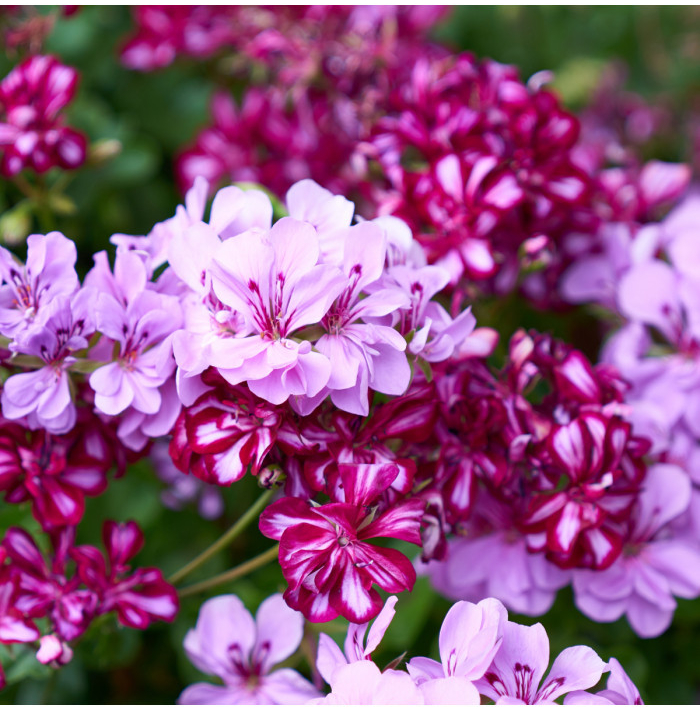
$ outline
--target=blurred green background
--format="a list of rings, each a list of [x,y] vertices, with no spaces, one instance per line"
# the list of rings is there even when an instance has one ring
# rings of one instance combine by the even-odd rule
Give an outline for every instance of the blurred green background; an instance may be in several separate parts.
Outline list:
[[[68,122],[85,131],[92,141],[116,139],[122,144],[121,154],[102,165],[82,169],[65,191],[70,199],[52,224],[79,243],[82,271],[91,266],[91,253],[107,247],[111,233],[146,234],[154,223],[171,216],[180,200],[173,179],[173,156],[207,123],[208,103],[214,88],[211,63],[181,60],[169,68],[146,74],[125,70],[118,61],[118,51],[132,25],[128,7],[86,7],[70,18],[59,17],[45,48],[82,73],[79,95],[68,111]],[[629,71],[627,87],[653,102],[668,105],[680,126],[700,103],[700,8],[696,7],[457,7],[435,36],[453,47],[517,65],[525,78],[542,68],[556,72],[556,87],[571,109],[585,106],[604,68],[613,61],[623,61]],[[195,621],[202,597],[186,598],[177,622],[141,633],[108,623],[90,631],[77,645],[75,660],[57,673],[38,664],[31,653],[0,646],[0,659],[6,667],[10,686],[0,697],[1,703],[173,703],[186,684],[203,679],[181,652],[182,637]],[[616,656],[638,685],[646,703],[700,703],[700,601],[681,601],[672,628],[662,637],[648,641],[637,638],[624,620],[608,625],[591,622],[575,609],[570,591],[561,592],[552,611],[541,619],[551,636],[552,657],[567,645],[590,644],[604,657]],[[205,523],[192,507],[175,513],[160,504],[161,484],[146,461],[112,484],[104,496],[87,502],[87,514],[79,532],[79,542],[97,543],[103,519],[137,519],[148,539],[137,564],[160,566],[168,576],[215,539],[248,507],[258,493],[255,481],[249,478],[223,491],[227,505],[223,519]],[[437,656],[437,632],[450,603],[438,597],[423,578],[412,595],[400,598],[396,619],[375,657],[380,667],[403,652]],[[504,340],[521,324],[550,330],[575,342],[582,322],[570,314],[542,316],[514,298],[498,326]],[[262,598],[285,586],[277,565],[271,565],[218,592],[237,592],[254,612]],[[189,581],[206,578],[262,551],[271,545],[253,527],[241,540],[197,572]],[[673,160],[688,159],[690,146],[681,130],[654,148],[656,157]],[[36,530],[27,509],[0,505],[0,530],[17,523]],[[21,197],[13,184],[0,184],[0,214],[11,214]],[[17,60],[4,54],[0,59],[0,75],[5,75]],[[344,636],[343,623],[336,623],[337,638]],[[0,221],[0,233],[9,225]]]

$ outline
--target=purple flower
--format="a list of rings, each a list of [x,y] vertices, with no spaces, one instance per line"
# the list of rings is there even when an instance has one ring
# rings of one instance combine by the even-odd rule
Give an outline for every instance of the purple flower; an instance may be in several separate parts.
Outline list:
[[[569,647],[562,651],[555,660],[548,675],[543,679],[549,660],[549,642],[545,628],[539,623],[529,627],[506,620],[501,629],[503,642],[482,679],[476,682],[480,692],[499,704],[553,704],[555,699],[568,692],[586,689],[595,685],[607,669],[606,665],[591,648],[584,646]]]
[[[98,331],[118,345],[118,353],[115,361],[97,369],[89,378],[90,385],[95,392],[95,405],[101,411],[110,415],[120,414],[130,407],[144,414],[157,414],[161,409],[162,398],[160,388],[174,371],[174,363],[170,355],[169,343],[162,341],[181,325],[181,315],[177,299],[146,290],[137,293],[131,292],[125,305],[108,292],[100,292],[95,306]],[[141,263],[137,256],[136,263]]]
[[[453,605],[445,617],[440,631],[439,644],[441,663],[425,657],[414,657],[407,665],[408,672],[424,693],[431,699],[439,699],[442,694],[448,692],[456,696],[462,695],[462,703],[479,704],[479,692],[473,682],[481,678],[489,667],[501,643],[502,627],[507,618],[507,611],[499,601],[489,598],[477,604],[462,602]]]
[[[614,658],[610,658],[609,662],[610,672],[607,683],[606,689],[594,694],[582,691],[576,691],[569,694],[564,701],[564,705],[585,705],[589,704],[610,705],[644,705],[637,688],[628,676],[618,661]]]
[[[528,551],[525,538],[513,530],[503,530],[477,537],[458,538],[449,542],[445,561],[433,561],[419,567],[419,571],[424,570],[429,574],[433,585],[439,592],[451,598],[475,601],[488,597],[496,597],[514,612],[531,616],[540,616],[551,608],[558,590],[570,582],[570,573],[559,568],[547,560],[543,554]]]
[[[87,339],[95,329],[91,308],[95,294],[89,289],[79,291],[73,298],[61,294],[43,308],[43,325],[37,324],[21,332],[10,346],[14,352],[37,357],[46,365],[34,371],[14,374],[5,382],[2,393],[2,408],[4,417],[14,420],[26,417],[29,427],[34,429],[43,428],[54,434],[68,433],[76,423],[76,410],[71,395],[69,374],[67,370],[77,359],[70,354],[88,346]]]
[[[261,604],[254,620],[238,597],[230,594],[207,600],[200,609],[196,627],[188,632],[184,641],[185,650],[193,664],[203,672],[221,677],[223,686],[201,682],[187,687],[177,701],[181,704],[301,704],[318,696],[318,691],[296,671],[288,668],[271,671],[274,666],[292,655],[302,641],[304,617],[286,605],[281,595],[275,594]]]
[[[228,382],[234,385],[246,381],[253,394],[279,405],[291,396],[316,396],[328,382],[332,370],[326,356],[312,350],[310,342],[291,339],[292,334],[301,327],[318,323],[345,286],[346,277],[336,267],[318,264],[319,252],[318,238],[312,225],[289,218],[282,218],[266,233],[250,231],[224,242],[213,262],[212,273],[214,292],[221,301],[241,314],[252,332],[249,336],[228,338],[221,347],[220,358],[212,362]]]
[[[19,264],[10,252],[0,246],[0,274],[3,284],[0,288],[0,334],[12,338],[35,322],[43,322],[45,306],[59,295],[71,296],[79,289],[79,283],[75,268],[77,253],[74,243],[58,232],[51,232],[45,236],[36,234],[27,237],[27,256],[26,265]]]
[[[316,342],[316,348],[328,357],[331,364],[330,378],[327,386],[334,404],[343,410],[365,416],[369,413],[368,389],[391,395],[402,395],[410,382],[411,371],[405,354],[406,341],[394,328],[370,322],[360,323],[360,319],[388,316],[408,304],[408,297],[397,288],[371,288],[382,276],[386,255],[386,244],[381,230],[369,221],[347,229],[341,266],[347,278],[347,285],[323,318],[322,325],[327,332]],[[361,294],[369,288],[372,293],[361,299]]]

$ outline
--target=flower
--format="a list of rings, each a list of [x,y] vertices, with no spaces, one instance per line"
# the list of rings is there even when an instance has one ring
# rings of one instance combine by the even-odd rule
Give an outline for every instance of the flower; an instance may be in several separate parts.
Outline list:
[[[298,648],[303,636],[303,615],[287,607],[280,594],[274,594],[261,604],[254,620],[236,595],[219,596],[206,601],[201,607],[195,628],[188,632],[184,641],[184,648],[192,663],[203,672],[221,677],[225,686],[200,682],[185,688],[178,700],[178,704],[301,704],[319,695],[312,684],[294,670],[288,668],[271,671],[274,666],[287,658]]]
[[[331,685],[333,675],[336,669],[346,665],[371,659],[371,654],[378,646],[395,614],[395,607],[398,597],[390,596],[370,628],[369,623],[358,624],[349,623],[343,653],[335,642],[326,633],[320,633],[319,637],[316,667],[323,678]]]
[[[580,610],[598,622],[610,622],[625,614],[636,633],[642,637],[654,637],[664,632],[670,625],[676,605],[674,597],[695,598],[700,594],[700,545],[687,534],[673,534],[668,525],[687,510],[691,500],[691,484],[687,474],[675,465],[657,464],[650,467],[644,482],[644,487],[636,502],[624,543],[623,554],[610,569],[601,572],[578,570],[574,572],[575,603]]]
[[[450,608],[441,626],[439,641],[441,663],[424,657],[413,657],[407,665],[408,672],[424,694],[435,699],[444,694],[462,697],[462,702],[468,704],[479,704],[479,692],[473,682],[481,678],[489,667],[500,646],[502,629],[508,613],[499,601],[489,598],[476,605],[468,602],[458,602]]]
[[[607,669],[606,665],[591,648],[583,646],[568,647],[555,659],[548,675],[542,680],[549,661],[549,642],[545,628],[539,623],[529,627],[506,620],[502,627],[502,643],[491,664],[482,678],[476,682],[480,692],[499,704],[553,704],[553,700],[568,692],[585,689],[594,686]]]
[[[337,667],[334,671],[331,680],[331,693],[322,699],[315,700],[313,704],[352,705],[421,705],[425,703],[422,694],[406,672],[389,669],[383,672],[371,661],[364,660]]]
[[[594,694],[582,691],[571,692],[564,700],[564,705],[606,704],[617,705],[644,705],[637,688],[628,676],[618,661],[611,657],[608,663],[610,668],[606,689]]]
[[[38,55],[30,57],[12,70],[0,83],[0,105],[3,119],[0,123],[0,149],[2,153],[0,172],[5,177],[12,177],[28,166],[40,174],[55,166],[67,169],[75,169],[84,162],[86,155],[86,139],[82,134],[63,125],[58,115],[72,100],[77,87],[78,75],[75,70],[60,63],[55,57]]]
[[[396,464],[342,464],[338,467],[342,494],[331,498],[332,503],[316,506],[296,498],[286,498],[269,505],[260,516],[260,529],[264,535],[280,541],[279,559],[285,579],[291,584],[283,596],[290,606],[301,611],[313,622],[324,622],[342,615],[355,623],[364,623],[379,613],[382,603],[373,583],[391,594],[412,588],[416,575],[410,561],[397,550],[370,545],[365,541],[379,536],[399,539],[420,545],[419,526],[425,503],[418,499],[404,499],[375,517],[370,507],[400,474]]]
[[[89,289],[82,289],[71,298],[61,294],[42,309],[43,324],[35,324],[17,335],[15,341],[10,344],[10,349],[17,353],[38,357],[45,365],[38,370],[11,375],[5,383],[2,392],[2,408],[4,417],[14,420],[25,418],[32,429],[42,428],[51,433],[60,434],[69,432],[75,426],[77,415],[70,389],[70,379],[67,369],[77,360],[71,353],[87,348],[89,337],[95,330],[90,303],[95,297]]]
[[[59,232],[54,231],[46,235],[32,234],[27,239],[27,257],[25,265],[19,264],[13,254],[0,246],[0,275],[3,284],[0,288],[0,334],[12,338],[35,322],[42,323],[45,317],[47,305],[58,296],[72,296],[79,289],[79,283],[75,268],[77,253],[75,244]]]
[[[253,334],[247,336],[227,338],[222,344],[217,361],[212,362],[229,383],[235,385],[245,381],[252,392],[273,404],[281,404],[293,395],[315,397],[328,382],[331,375],[331,365],[324,355],[314,351],[308,341],[298,342],[290,337],[296,329],[318,323],[328,310],[332,302],[345,286],[345,276],[334,266],[318,264],[319,250],[318,239],[312,225],[290,218],[282,218],[266,234],[250,231],[223,242],[212,266],[213,290],[221,301],[242,315]]]

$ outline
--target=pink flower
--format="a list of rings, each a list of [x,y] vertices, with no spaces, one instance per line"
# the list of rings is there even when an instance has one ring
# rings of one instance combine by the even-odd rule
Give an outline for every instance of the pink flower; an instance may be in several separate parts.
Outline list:
[[[316,348],[328,357],[331,364],[331,373],[328,385],[333,403],[343,410],[366,416],[369,411],[368,391],[370,387],[377,392],[396,396],[404,393],[410,381],[411,372],[405,353],[406,341],[394,328],[380,324],[373,324],[372,319],[389,315],[408,303],[408,298],[399,289],[373,287],[382,276],[386,255],[386,244],[381,229],[370,222],[364,222],[348,229],[344,244],[341,267],[347,278],[347,285],[320,322],[326,331],[315,344]],[[361,299],[360,295],[371,290],[371,294]]]
[[[549,660],[549,642],[545,628],[539,623],[529,627],[506,620],[501,627],[502,643],[491,664],[477,684],[480,692],[499,704],[553,704],[554,700],[568,692],[586,689],[595,685],[607,669],[606,665],[591,648],[584,646],[568,647],[555,659],[548,675],[543,679]]]
[[[398,467],[392,464],[380,465],[338,465],[343,496],[333,497],[331,503],[317,507],[297,498],[285,498],[274,503],[264,510],[260,519],[260,530],[267,536],[280,541],[280,562],[284,576],[290,585],[285,594],[285,599],[290,606],[302,611],[312,622],[325,622],[341,615],[356,623],[364,623],[379,613],[382,603],[373,583],[391,594],[411,589],[415,581],[415,572],[409,560],[397,550],[367,544],[367,540],[378,537],[399,539],[420,545],[419,529],[424,503],[419,499],[404,500],[391,506],[376,517],[370,508],[400,473]]]
[[[6,381],[2,393],[2,410],[5,417],[14,420],[25,418],[32,429],[43,428],[51,433],[60,434],[69,432],[75,424],[77,415],[71,394],[70,378],[67,368],[77,360],[71,353],[87,348],[89,338],[95,329],[90,304],[96,295],[88,289],[77,292],[71,299],[61,294],[42,309],[43,324],[36,324],[19,333],[9,348],[14,352],[37,357],[46,364],[38,370],[11,375]]]
[[[382,609],[370,627],[368,623],[359,624],[349,623],[343,652],[331,638],[323,632],[319,636],[316,666],[323,679],[331,685],[333,674],[336,669],[346,665],[371,659],[371,654],[378,646],[395,614],[395,606],[398,598],[390,595]]]
[[[348,705],[421,705],[425,703],[422,693],[415,685],[407,673],[390,669],[383,672],[371,661],[363,660],[338,667],[333,673],[331,681],[331,693],[322,699],[315,700],[313,704]]]
[[[319,250],[318,239],[311,225],[289,218],[282,218],[267,233],[247,232],[224,242],[213,262],[212,273],[214,292],[221,301],[242,315],[252,332],[249,336],[228,338],[222,344],[216,360],[211,362],[229,383],[234,385],[246,381],[252,393],[274,404],[281,404],[291,396],[315,397],[323,388],[331,375],[331,365],[325,356],[313,350],[309,342],[292,339],[293,332],[302,327],[318,323],[328,310],[332,302],[345,286],[345,277],[336,267],[318,264]]]
[[[96,369],[89,377],[89,384],[95,392],[95,406],[107,415],[117,415],[131,409],[148,416],[159,416],[164,392],[161,388],[171,376],[175,367],[168,338],[181,324],[181,310],[178,297],[158,293],[149,287],[147,268],[136,253],[120,250],[117,254],[113,275],[109,270],[105,256],[96,255],[96,265],[86,278],[86,283],[100,290],[94,307],[98,331],[104,335],[98,349],[90,353],[93,358],[105,357],[111,359],[116,351],[115,360]],[[165,435],[170,428],[166,428],[157,435]],[[174,423],[175,413],[169,423]]]
[[[611,705],[644,705],[637,688],[628,676],[618,661],[611,657],[608,663],[610,668],[606,689],[594,694],[582,691],[571,692],[564,700],[564,705],[584,705],[588,704]]]
[[[503,625],[507,618],[507,612],[499,601],[489,598],[477,604],[460,602],[452,606],[445,617],[440,630],[439,643],[441,663],[425,657],[413,657],[407,665],[408,672],[424,694],[436,700],[444,693],[462,697],[462,702],[468,704],[480,704],[479,692],[473,682],[480,679],[489,667],[500,646]]]
[[[178,704],[301,704],[318,696],[318,691],[296,671],[287,668],[271,671],[274,666],[286,659],[295,652],[302,640],[304,620],[301,614],[288,608],[280,595],[276,594],[264,601],[259,608],[255,620],[235,595],[220,596],[206,601],[201,607],[195,628],[188,632],[184,641],[185,651],[194,665],[203,672],[221,677],[225,686],[201,682],[187,687],[178,698]]]

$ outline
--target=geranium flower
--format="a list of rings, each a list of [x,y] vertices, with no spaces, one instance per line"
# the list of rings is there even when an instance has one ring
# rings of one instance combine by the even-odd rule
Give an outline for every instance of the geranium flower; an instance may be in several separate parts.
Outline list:
[[[203,672],[221,677],[223,686],[200,682],[187,687],[178,698],[178,704],[301,704],[320,695],[314,686],[294,670],[287,668],[271,671],[274,666],[286,659],[297,649],[302,640],[304,620],[302,615],[287,606],[280,595],[276,594],[265,600],[258,609],[255,621],[236,595],[225,595],[210,599],[202,605],[195,628],[188,632],[184,641],[184,648],[192,663]]]
[[[424,501],[417,499],[404,500],[393,505],[377,517],[371,507],[399,474],[399,469],[395,464],[338,465],[342,493],[329,504],[318,506],[297,498],[285,498],[274,503],[264,510],[260,519],[260,530],[267,536],[280,541],[280,562],[284,576],[290,585],[285,594],[285,600],[314,622],[325,622],[341,615],[356,623],[364,623],[378,613],[382,604],[379,593],[371,587],[375,584],[391,594],[412,588],[417,576],[409,560],[399,551],[368,544],[367,540],[378,537],[399,539],[420,545],[420,521],[424,508]]]

